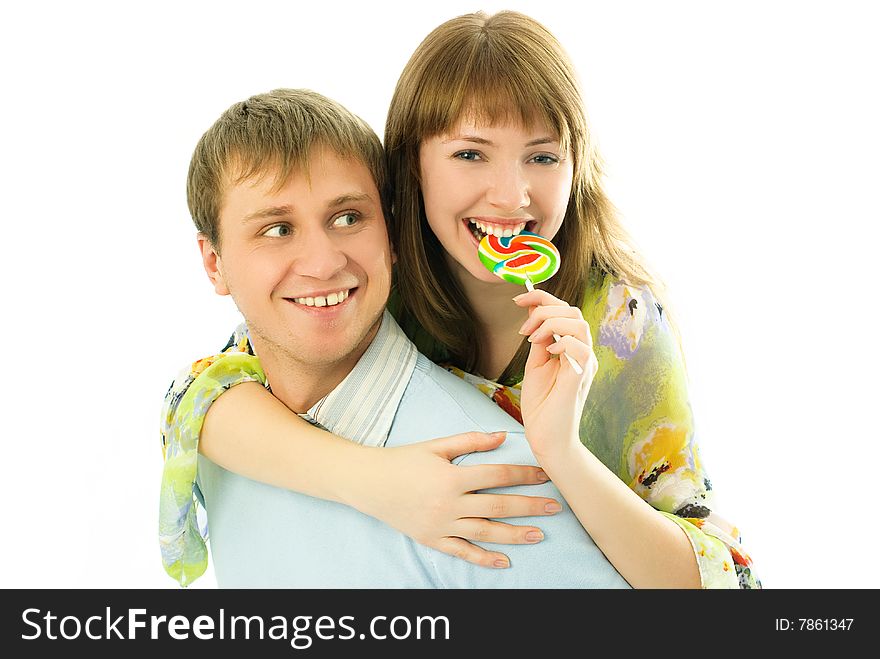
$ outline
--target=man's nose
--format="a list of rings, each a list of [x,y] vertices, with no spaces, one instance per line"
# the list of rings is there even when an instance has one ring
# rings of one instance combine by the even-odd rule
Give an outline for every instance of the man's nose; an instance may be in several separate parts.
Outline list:
[[[491,170],[486,196],[489,203],[501,211],[512,212],[530,205],[529,190],[529,183],[519,163],[514,162],[499,165]]]
[[[314,230],[303,234],[298,246],[299,252],[295,261],[295,274],[321,280],[328,281],[347,265],[348,258],[331,236],[325,230]]]

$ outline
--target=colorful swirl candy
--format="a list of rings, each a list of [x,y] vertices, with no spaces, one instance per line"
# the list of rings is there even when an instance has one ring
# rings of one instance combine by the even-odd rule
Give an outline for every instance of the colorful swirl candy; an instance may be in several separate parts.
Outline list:
[[[499,237],[491,234],[483,237],[479,244],[478,255],[483,265],[497,276],[509,282],[521,285],[534,284],[547,280],[558,271],[560,264],[560,256],[558,250],[548,239],[533,233],[524,231],[515,236]]]
[[[524,231],[517,235],[508,237],[500,237],[493,235],[485,235],[479,243],[478,255],[483,265],[497,276],[509,282],[525,286],[530,291],[534,290],[533,284],[547,280],[557,272],[560,266],[560,255],[557,249],[548,239],[533,233]],[[571,355],[563,353],[572,367],[579,376],[584,371]],[[554,332],[553,337],[558,343],[560,336]]]

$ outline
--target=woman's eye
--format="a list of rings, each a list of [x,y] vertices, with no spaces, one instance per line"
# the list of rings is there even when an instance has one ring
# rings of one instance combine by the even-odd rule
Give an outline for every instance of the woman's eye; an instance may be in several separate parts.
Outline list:
[[[283,224],[279,224],[271,227],[264,232],[262,236],[271,237],[286,237],[290,235],[291,231],[290,226]]]
[[[559,163],[559,159],[555,156],[548,154],[540,154],[533,157],[532,160],[538,164],[555,164]]]
[[[468,150],[455,153],[454,156],[457,159],[468,161],[476,161],[481,159],[481,155],[475,151]]]
[[[354,225],[359,221],[359,216],[355,213],[346,213],[338,216],[334,219],[334,226],[343,227],[349,227]]]

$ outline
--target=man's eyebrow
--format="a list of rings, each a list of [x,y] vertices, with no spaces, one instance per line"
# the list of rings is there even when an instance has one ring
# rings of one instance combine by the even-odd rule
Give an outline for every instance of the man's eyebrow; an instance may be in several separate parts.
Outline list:
[[[356,193],[347,193],[334,198],[328,202],[328,208],[333,208],[347,204],[365,201],[370,201],[371,199],[370,195],[366,193]]]
[[[484,138],[473,135],[458,135],[442,142],[445,144],[456,141],[461,141],[470,142],[483,145],[494,146],[494,143]],[[553,136],[544,136],[529,141],[524,145],[526,148],[544,144],[550,144],[558,142],[557,138]]]
[[[242,219],[242,224],[246,224],[253,221],[272,218],[287,217],[294,215],[294,206],[286,204],[284,205],[272,206],[266,207],[245,215]],[[334,208],[348,204],[371,200],[370,194],[365,193],[353,192],[343,194],[331,199],[327,203],[327,208]]]
[[[287,217],[293,214],[294,208],[290,205],[282,205],[276,206],[267,207],[245,215],[242,219],[242,224],[246,224],[254,220],[271,218],[276,217]]]

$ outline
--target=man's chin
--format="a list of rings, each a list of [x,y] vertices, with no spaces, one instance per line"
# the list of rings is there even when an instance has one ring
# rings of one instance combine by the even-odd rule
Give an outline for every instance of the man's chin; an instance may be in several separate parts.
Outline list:
[[[299,354],[300,361],[307,363],[312,364],[316,367],[321,367],[332,366],[344,360],[354,352],[354,347],[350,345],[342,345],[338,343],[319,342],[314,344],[303,346]]]
[[[302,362],[312,364],[317,368],[324,367],[331,367],[344,363],[352,368],[376,334],[372,327],[360,332],[352,332],[353,327],[349,326],[337,328],[339,332],[329,328],[308,338],[300,335],[295,343],[295,356]]]

